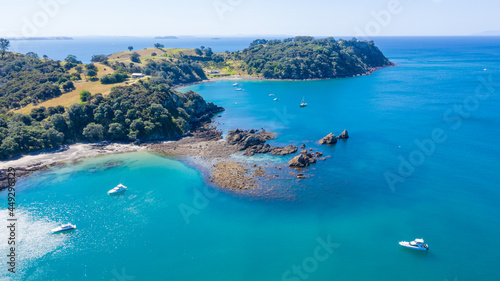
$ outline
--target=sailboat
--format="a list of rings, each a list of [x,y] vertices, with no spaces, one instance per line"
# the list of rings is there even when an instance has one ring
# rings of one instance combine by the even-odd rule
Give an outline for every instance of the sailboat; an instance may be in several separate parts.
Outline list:
[[[304,98],[304,96],[301,103],[300,102],[300,107],[306,107],[307,105],[307,103],[305,103]]]

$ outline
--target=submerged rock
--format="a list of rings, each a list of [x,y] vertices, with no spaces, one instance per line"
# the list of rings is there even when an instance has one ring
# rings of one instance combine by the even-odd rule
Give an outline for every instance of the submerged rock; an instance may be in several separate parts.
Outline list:
[[[320,144],[333,144],[337,143],[337,139],[335,135],[332,133],[330,133],[319,141]]]
[[[300,179],[305,179],[306,177],[303,173],[299,173],[299,175],[298,173],[296,177]]]
[[[349,137],[347,130],[345,130],[336,138],[341,139],[348,139]]]

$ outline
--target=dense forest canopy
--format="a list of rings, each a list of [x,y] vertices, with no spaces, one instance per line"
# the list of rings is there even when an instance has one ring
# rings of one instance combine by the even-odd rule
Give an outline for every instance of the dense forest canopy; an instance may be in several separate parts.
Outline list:
[[[285,79],[310,79],[344,77],[365,73],[372,69],[387,66],[392,64],[373,43],[373,41],[360,41],[356,39],[337,41],[333,38],[315,39],[307,35],[281,40],[272,40],[258,39],[251,43],[249,48],[228,54],[231,59],[243,61],[243,69],[250,74],[261,75],[266,78]]]

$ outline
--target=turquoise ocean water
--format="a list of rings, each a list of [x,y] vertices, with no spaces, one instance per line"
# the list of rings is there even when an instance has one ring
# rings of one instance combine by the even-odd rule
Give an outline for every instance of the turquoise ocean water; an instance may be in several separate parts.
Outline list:
[[[354,78],[305,82],[239,81],[243,91],[235,91],[232,80],[202,84],[179,89],[197,91],[206,99],[227,108],[221,117],[216,119],[222,130],[238,128],[265,128],[279,133],[273,144],[305,144],[332,157],[307,169],[308,179],[276,181],[289,196],[282,198],[255,198],[215,192],[205,182],[201,172],[183,162],[143,152],[99,157],[32,175],[17,184],[19,228],[18,272],[13,280],[82,280],[86,265],[88,280],[434,280],[498,280],[500,221],[499,191],[500,123],[499,109],[500,37],[464,38],[383,38],[375,40],[382,50],[397,66],[377,71],[373,75]],[[330,132],[337,134],[348,128],[351,138],[334,146],[319,146],[316,141]],[[411,251],[400,247],[396,242],[422,237],[432,249],[426,253]],[[50,229],[65,221],[77,224],[78,230],[64,235],[49,235]],[[130,189],[122,195],[110,197],[105,192],[122,180]],[[397,168],[407,161],[413,166],[399,173]],[[0,275],[7,280],[6,265],[2,261]],[[305,109],[298,106],[303,97],[309,105]],[[8,212],[3,207],[0,218],[5,221]],[[0,244],[2,255],[7,252],[6,242]],[[7,202],[7,193],[1,192],[0,201]],[[392,174],[393,186],[385,177]],[[290,158],[284,157],[275,160],[282,163]],[[1,237],[8,235],[2,227]]]

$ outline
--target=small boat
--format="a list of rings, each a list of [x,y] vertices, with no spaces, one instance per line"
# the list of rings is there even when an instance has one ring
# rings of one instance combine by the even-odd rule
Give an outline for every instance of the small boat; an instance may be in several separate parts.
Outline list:
[[[300,102],[300,107],[306,107],[307,105],[307,103],[305,103],[304,98],[304,96],[301,103]]]
[[[269,94],[270,97],[274,96],[274,94]]]
[[[404,247],[412,249],[419,250],[427,251],[428,249],[428,245],[426,244],[424,244],[424,240],[422,239],[415,239],[415,240],[410,242],[404,241],[399,242],[400,245]]]
[[[242,91],[244,89],[240,88],[236,88],[236,91]]]
[[[238,86],[238,83],[235,83],[231,86],[235,87]]]
[[[277,101],[278,99],[279,98],[274,98],[274,101]]]
[[[109,196],[110,195],[119,193],[124,191],[128,188],[127,187],[121,184],[118,185],[112,189],[108,191]]]
[[[71,230],[76,229],[76,225],[73,225],[70,223],[66,224],[64,224],[58,227],[51,230],[52,233],[59,233]]]

